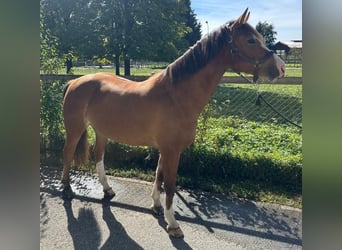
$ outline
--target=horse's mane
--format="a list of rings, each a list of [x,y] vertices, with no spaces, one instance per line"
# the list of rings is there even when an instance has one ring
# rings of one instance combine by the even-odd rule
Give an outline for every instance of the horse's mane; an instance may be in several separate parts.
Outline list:
[[[181,79],[193,74],[202,68],[221,51],[224,46],[227,46],[228,42],[231,38],[230,37],[230,32],[227,23],[209,34],[198,41],[191,47],[180,57],[177,59],[167,67],[166,71],[168,75],[171,79],[173,83],[177,82]]]

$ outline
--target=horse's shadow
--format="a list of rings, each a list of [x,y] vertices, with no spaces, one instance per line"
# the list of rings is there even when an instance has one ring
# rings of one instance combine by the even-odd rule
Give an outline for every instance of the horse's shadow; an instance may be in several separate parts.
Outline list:
[[[106,249],[113,249],[113,246],[117,245],[119,246],[123,246],[128,249],[143,249],[142,247],[137,244],[134,240],[130,238],[121,223],[118,222],[115,218],[111,210],[109,205],[103,204],[102,209],[103,207],[103,219],[106,223],[108,228],[110,231],[110,235],[108,239],[106,241],[101,248],[101,249],[105,250]]]
[[[109,205],[103,204],[102,209],[102,217],[108,228],[110,233],[109,237],[108,237],[105,242],[101,247],[101,233],[99,225],[97,220],[92,209],[83,207],[79,209],[77,218],[75,217],[71,201],[64,201],[64,207],[67,215],[68,225],[68,230],[71,236],[73,241],[74,249],[102,249],[102,250],[119,248],[122,249],[144,249],[139,245],[132,239],[128,235],[121,223],[116,220],[111,210]]]

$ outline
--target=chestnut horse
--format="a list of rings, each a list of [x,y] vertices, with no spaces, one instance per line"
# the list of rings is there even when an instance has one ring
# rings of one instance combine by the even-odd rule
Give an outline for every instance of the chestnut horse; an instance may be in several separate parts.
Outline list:
[[[66,139],[64,147],[64,155],[62,181],[63,185],[63,196],[71,199],[73,194],[69,181],[69,170],[73,160],[78,164],[85,160],[87,156],[86,134],[88,125],[92,126],[96,134],[96,141],[94,151],[99,180],[103,187],[105,198],[110,199],[116,194],[108,184],[104,168],[104,151],[108,138],[117,142],[132,145],[154,146],[160,152],[156,173],[156,177],[151,195],[153,200],[152,209],[156,214],[163,211],[160,199],[160,190],[163,182],[166,195],[166,201],[164,214],[168,225],[167,231],[171,237],[183,237],[183,233],[175,219],[172,203],[176,187],[176,180],[178,165],[181,153],[193,142],[200,113],[208,102],[225,71],[229,69],[239,72],[254,74],[255,81],[261,78],[267,79],[272,81],[284,76],[285,68],[284,62],[264,45],[262,36],[251,26],[247,22],[249,15],[248,8],[238,19],[222,26],[200,40],[164,70],[141,82],[136,82],[121,78],[110,73],[103,73],[89,74],[70,81],[67,86],[63,103],[64,121],[66,133]]]

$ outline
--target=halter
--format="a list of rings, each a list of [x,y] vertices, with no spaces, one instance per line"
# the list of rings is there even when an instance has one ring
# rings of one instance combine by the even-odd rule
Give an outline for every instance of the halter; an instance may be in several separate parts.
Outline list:
[[[231,52],[233,64],[234,64],[234,57],[237,56],[251,64],[254,65],[253,78],[253,83],[257,83],[256,82],[259,76],[258,75],[260,67],[260,65],[261,65],[267,61],[274,53],[273,51],[269,50],[262,58],[257,60],[246,55],[241,52],[234,43],[232,35],[231,34],[231,38],[228,42],[231,48]],[[238,74],[240,73],[238,72],[237,72]]]

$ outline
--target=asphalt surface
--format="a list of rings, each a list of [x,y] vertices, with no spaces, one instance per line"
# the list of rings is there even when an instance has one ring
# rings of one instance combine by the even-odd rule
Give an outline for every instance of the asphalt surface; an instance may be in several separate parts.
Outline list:
[[[40,195],[40,249],[149,249],[273,249],[302,249],[302,210],[274,204],[261,203],[243,200],[233,199],[225,196],[208,193],[178,189],[174,199],[174,206],[176,217],[185,235],[184,239],[170,239],[166,231],[166,223],[163,217],[155,217],[150,210],[152,183],[120,178],[109,177],[108,181],[117,195],[109,202],[102,202],[103,191],[96,175],[73,171],[71,185],[76,195],[72,201],[66,202],[61,198],[61,186],[60,181],[61,167],[41,166]],[[162,193],[161,197],[163,202],[166,194]]]

